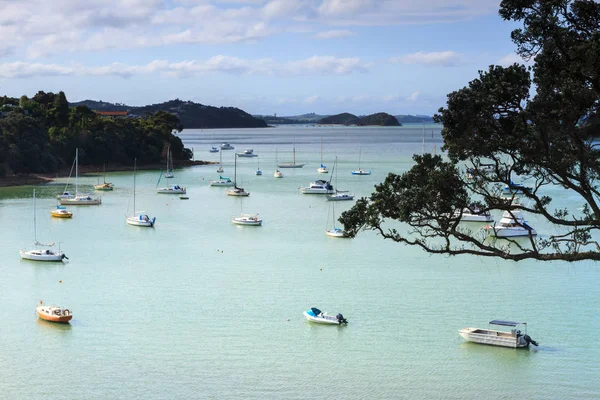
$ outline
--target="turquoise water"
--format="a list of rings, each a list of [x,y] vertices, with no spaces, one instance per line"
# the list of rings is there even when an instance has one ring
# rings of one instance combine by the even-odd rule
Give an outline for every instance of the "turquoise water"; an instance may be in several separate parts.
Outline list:
[[[194,148],[196,159],[218,161],[219,155],[207,153],[210,146],[229,140],[239,151],[251,146],[260,158],[238,160],[238,182],[252,194],[247,199],[227,197],[224,188],[208,187],[208,180],[218,177],[214,165],[177,170],[169,183],[187,186],[190,200],[154,193],[159,171],[140,171],[137,176],[137,208],[157,217],[155,230],[126,226],[124,217],[132,203],[132,175],[124,172],[107,175],[117,190],[102,194],[103,205],[74,208],[73,220],[50,219],[49,212],[66,179],[37,187],[38,239],[43,242],[56,241],[70,258],[69,263],[48,265],[19,260],[18,249],[28,247],[33,239],[31,187],[0,189],[1,255],[0,303],[6,315],[0,329],[4,344],[0,354],[0,397],[10,399],[83,399],[248,398],[325,399],[403,398],[594,399],[600,397],[598,343],[600,295],[598,290],[599,266],[594,263],[511,262],[470,257],[451,258],[434,256],[364,233],[354,240],[328,239],[323,230],[331,227],[332,205],[322,197],[299,194],[298,188],[319,177],[320,143],[323,136],[323,159],[330,169],[338,156],[338,187],[366,197],[388,172],[403,172],[411,166],[411,155],[422,150],[423,131],[420,125],[400,128],[344,128],[286,127],[258,130],[220,130],[184,131],[181,136],[186,146]],[[540,342],[540,347],[519,351],[465,343],[456,331],[465,326],[485,327],[494,318],[528,321],[530,337]],[[33,310],[40,299],[68,307],[75,313],[71,325],[61,326],[38,320]],[[307,323],[301,313],[311,305],[333,314],[341,311],[350,323],[346,326],[320,326]],[[232,226],[229,218],[241,212],[258,212],[265,222],[261,228]],[[302,170],[283,170],[285,179],[272,178],[276,162],[291,161],[294,143],[297,163],[308,163]],[[426,151],[440,148],[439,128],[425,127]],[[557,189],[551,193],[559,206],[577,206],[569,195]],[[224,152],[225,175],[233,176],[233,152]],[[370,176],[351,176],[350,171],[358,167],[359,150],[362,168],[373,170]],[[554,233],[534,217],[530,222],[541,235]],[[99,177],[82,177],[79,183],[90,189]],[[335,215],[349,208],[352,202],[335,203]],[[253,175],[259,161],[264,176]]]

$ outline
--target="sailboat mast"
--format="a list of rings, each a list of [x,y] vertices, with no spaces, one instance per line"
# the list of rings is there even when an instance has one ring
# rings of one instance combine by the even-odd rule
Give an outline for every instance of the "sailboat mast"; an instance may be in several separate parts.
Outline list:
[[[295,145],[293,148],[293,162],[294,166],[296,164],[295,155]]]
[[[76,148],[76,156],[75,160],[76,174],[76,190],[75,192],[76,194],[79,193],[78,188],[78,148]]]
[[[320,162],[322,166],[323,163],[322,155],[323,147],[323,139],[321,136],[320,157]]]
[[[234,187],[237,187],[237,154],[234,153]]]
[[[36,191],[34,188],[33,193],[33,205],[34,233],[34,243],[37,244],[37,233],[36,214]]]
[[[134,158],[134,164],[133,189],[133,213],[135,216],[136,210],[136,174],[137,162],[137,158]]]

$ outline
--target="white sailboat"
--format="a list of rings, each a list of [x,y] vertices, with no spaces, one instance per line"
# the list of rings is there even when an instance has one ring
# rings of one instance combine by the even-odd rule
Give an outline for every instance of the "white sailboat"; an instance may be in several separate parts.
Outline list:
[[[327,173],[329,172],[327,168],[323,163],[323,139],[321,136],[321,142],[320,161],[320,166],[317,170],[318,173]]]
[[[137,157],[134,161],[133,186],[133,213],[126,217],[126,223],[130,225],[144,227],[154,227],[155,223],[156,217],[151,218],[144,212],[136,212],[136,179],[137,161]]]
[[[342,201],[353,200],[355,196],[354,194],[349,192],[350,191],[337,190],[336,188],[335,193],[326,195],[326,199],[329,201]],[[337,156],[334,163],[334,167],[336,183],[335,187],[337,188],[338,186],[338,174],[339,169],[335,168],[337,167]]]
[[[307,164],[298,164],[296,163],[295,150],[295,145],[293,148],[293,162],[289,163],[282,163],[277,166],[280,168],[302,168],[302,167]]]
[[[359,149],[359,156],[358,169],[353,171],[352,170],[352,175],[371,175],[371,171],[370,170],[368,171],[361,169],[360,165],[361,163],[361,157],[362,149]]]
[[[234,188],[227,191],[227,195],[230,196],[248,196],[251,194],[243,189],[245,188],[237,187],[237,155],[235,155],[234,172],[234,178],[233,185],[234,183]]]
[[[167,153],[166,172],[164,176],[166,178],[174,178],[173,169],[173,163],[172,156],[170,148],[170,144],[168,147]]]
[[[56,196],[57,199],[66,198],[73,198],[76,196],[67,190],[69,185],[70,180],[77,160],[75,159],[73,162],[69,175],[69,176],[65,185],[64,191]]]
[[[19,251],[21,259],[26,259],[34,261],[43,261],[56,262],[61,261],[65,258],[68,258],[65,254],[60,251],[60,244],[58,251],[51,250],[55,244],[54,242],[50,244],[43,244],[37,241],[37,235],[36,206],[36,192],[34,188],[33,193],[33,209],[34,231],[34,240],[33,249],[29,250],[21,250]]]
[[[59,198],[60,205],[97,205],[101,204],[101,198],[97,197],[93,197],[88,194],[83,194],[79,193],[78,186],[78,149],[76,149],[75,166],[76,178],[75,176],[76,187],[75,196],[71,198]]]
[[[222,163],[222,151],[220,151],[219,154],[220,154],[219,161],[219,168],[217,170],[218,173],[223,173],[224,171]]]
[[[275,179],[276,178],[283,178],[284,176],[282,172],[277,169],[276,169],[273,175]],[[276,165],[277,163],[277,149],[276,147]]]
[[[106,170],[105,168],[106,164],[104,164],[103,171],[103,176],[104,174],[103,180],[103,184],[98,183],[97,185],[94,185],[95,190],[106,191],[112,191],[114,188],[113,184],[109,182],[106,182]]]
[[[257,170],[255,171],[255,175],[258,176],[262,176],[262,171],[260,169],[260,157],[258,157],[257,160]]]
[[[332,203],[332,219],[333,225],[332,229],[327,229],[325,232],[326,235],[330,237],[337,238],[348,238],[342,228],[337,228],[336,226],[335,209],[335,203]]]

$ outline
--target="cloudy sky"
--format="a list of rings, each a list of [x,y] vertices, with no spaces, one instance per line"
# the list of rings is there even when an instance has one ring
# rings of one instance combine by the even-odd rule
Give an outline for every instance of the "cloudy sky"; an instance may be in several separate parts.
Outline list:
[[[294,115],[308,112],[325,113],[351,112],[361,114],[383,111],[395,114],[431,114],[444,104],[447,93],[462,87],[490,64],[508,64],[518,60],[509,36],[515,25],[502,21],[498,15],[499,0],[125,0],[0,0],[0,95],[16,96],[33,95],[38,91],[64,91],[70,101],[90,99],[138,105],[155,103],[177,98],[218,106],[236,106],[254,114]]]

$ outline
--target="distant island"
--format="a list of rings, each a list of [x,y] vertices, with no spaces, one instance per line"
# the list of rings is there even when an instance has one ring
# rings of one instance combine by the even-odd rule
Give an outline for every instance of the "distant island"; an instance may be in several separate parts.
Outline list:
[[[349,125],[366,126],[401,126],[401,123],[393,116],[383,112],[382,112],[360,117],[353,114],[347,113],[343,113],[330,116],[321,119],[317,123],[322,125],[329,124]]]
[[[108,115],[112,112],[126,112],[126,115],[132,117],[145,117],[154,114],[159,111],[163,111],[176,115],[185,129],[241,128],[263,128],[268,126],[264,120],[253,116],[238,108],[232,107],[215,107],[189,101],[184,101],[179,99],[175,99],[162,103],[143,106],[130,106],[120,103],[112,103],[100,101],[88,100],[73,103],[69,103],[70,107],[85,106],[92,110]]]
[[[264,120],[267,124],[272,125],[303,124],[303,125],[320,124],[322,120],[333,116],[324,114],[310,113],[306,114],[290,116],[266,115],[254,115],[254,117]],[[426,115],[394,115],[395,119],[401,124],[408,123],[433,123],[433,117]],[[343,125],[357,125],[357,120],[361,118],[349,113],[343,113],[336,116],[342,116],[341,119],[351,121]],[[331,122],[323,123],[324,124],[331,124]]]

